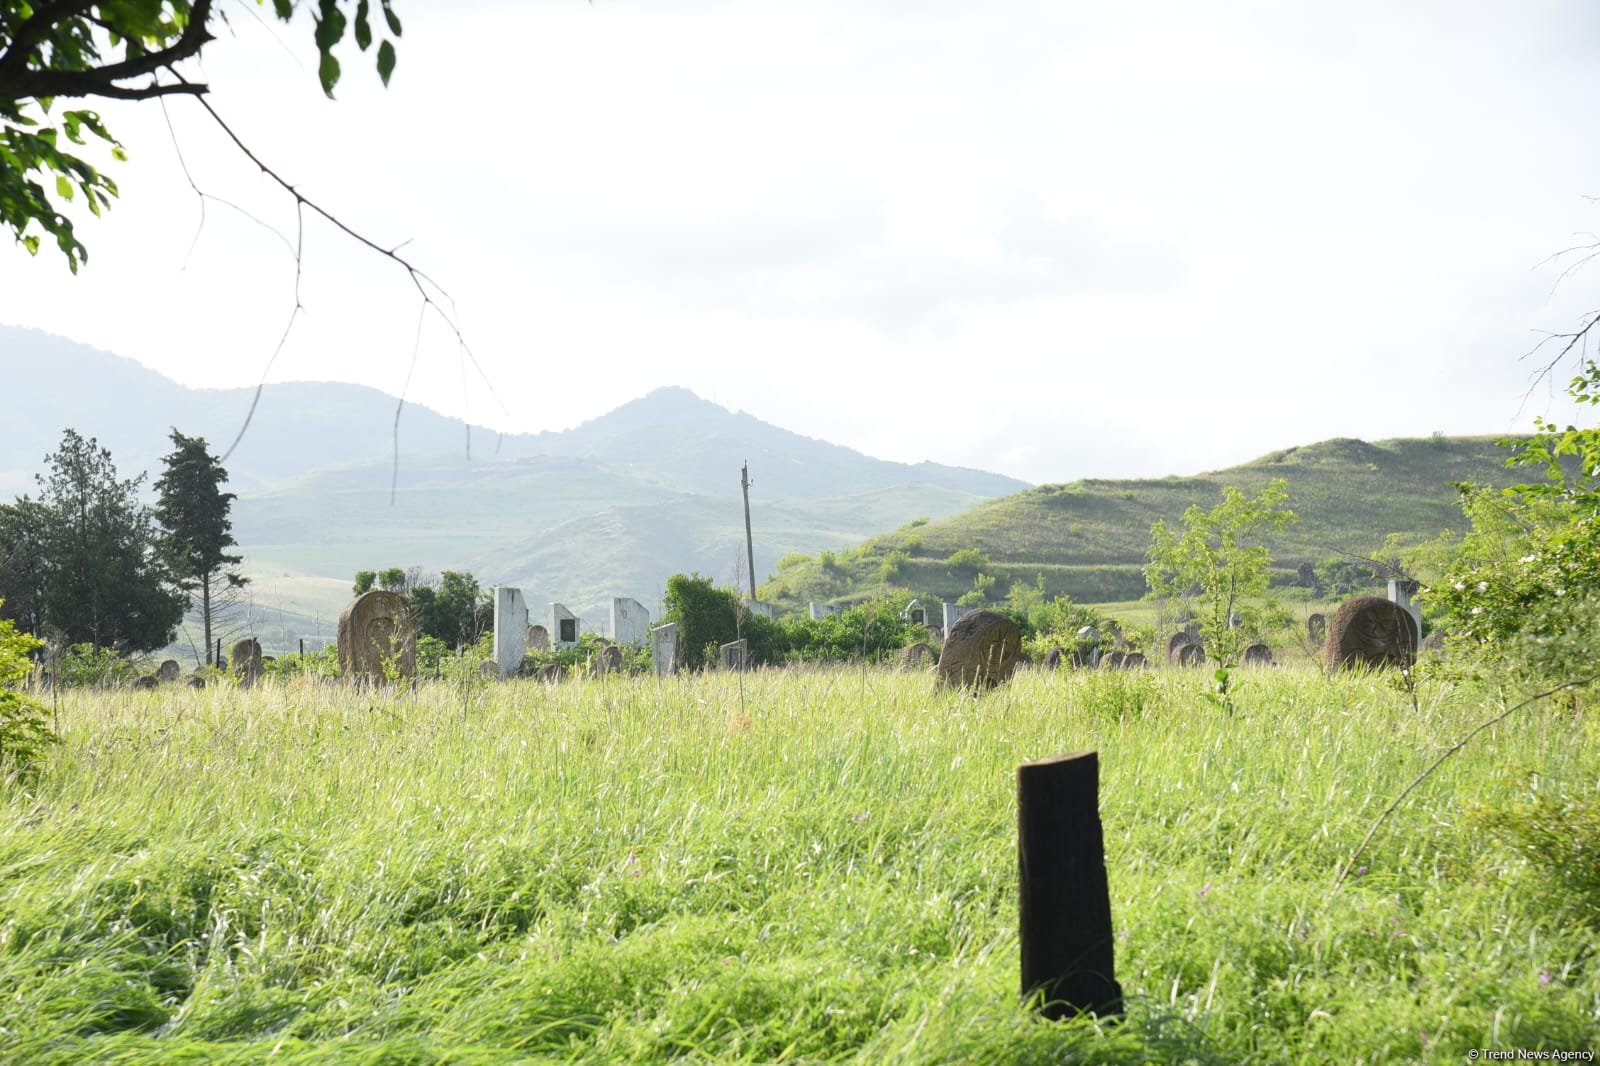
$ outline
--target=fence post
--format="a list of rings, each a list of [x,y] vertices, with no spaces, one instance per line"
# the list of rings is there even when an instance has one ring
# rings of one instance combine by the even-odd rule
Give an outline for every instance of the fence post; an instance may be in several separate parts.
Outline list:
[[[1043,992],[1042,1014],[1056,1020],[1086,1011],[1101,1015],[1122,1013],[1122,989],[1114,977],[1113,934],[1102,830],[1098,809],[1098,756],[1090,750],[1023,763],[1017,769],[1018,809],[1019,913],[1022,995]]]

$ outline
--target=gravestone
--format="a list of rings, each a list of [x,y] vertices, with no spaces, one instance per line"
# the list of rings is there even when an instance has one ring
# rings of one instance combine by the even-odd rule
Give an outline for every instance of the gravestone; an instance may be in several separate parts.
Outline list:
[[[502,678],[516,675],[527,649],[528,610],[520,589],[507,586],[496,586],[493,590],[493,632],[492,655]]]
[[[1326,640],[1327,620],[1322,613],[1313,613],[1307,619],[1306,623],[1308,640],[1313,648],[1321,648]]]
[[[1046,655],[1044,659],[1044,665],[1047,670],[1055,670],[1059,668],[1063,659],[1063,650],[1059,647],[1052,647]]]
[[[415,678],[416,632],[414,620],[403,598],[390,590],[376,589],[367,592],[349,603],[342,612],[339,621],[337,644],[341,675],[348,680],[382,682],[389,676],[386,666],[403,678]]]
[[[133,681],[132,686],[135,690],[155,689],[159,687],[159,681],[157,677],[153,675],[145,675],[137,678]]]
[[[197,674],[190,676],[186,682],[189,688],[194,689],[204,689],[206,685],[205,677]]]
[[[1077,645],[1074,656],[1074,665],[1082,667],[1095,668],[1100,664],[1102,635],[1096,628],[1090,625],[1085,625],[1076,632]]]
[[[1387,598],[1406,611],[1411,615],[1415,629],[1420,633],[1422,621],[1421,608],[1417,598],[1420,591],[1420,584],[1414,580],[1404,579],[1390,579],[1387,583]]]
[[[1113,670],[1122,668],[1126,656],[1124,652],[1113,650],[1101,654],[1097,668]]]
[[[1166,642],[1166,654],[1169,665],[1178,665],[1181,651],[1183,647],[1198,643],[1186,629],[1172,634]]]
[[[1147,665],[1147,661],[1145,656],[1139,652],[1130,652],[1125,655],[1122,663],[1123,669],[1144,669]]]
[[[955,623],[971,612],[972,608],[959,605],[949,599],[942,602],[943,612],[943,629],[947,639]]]
[[[542,652],[548,652],[550,648],[550,639],[548,629],[542,625],[535,624],[528,626],[526,633],[526,643],[528,648]]]
[[[579,635],[579,618],[559,603],[550,603],[550,623],[548,628],[553,648],[565,648],[577,646]]]
[[[744,599],[744,606],[751,614],[770,619],[776,619],[780,613],[780,609],[778,605],[764,602],[753,599]]]
[[[652,628],[651,633],[652,665],[654,673],[657,678],[668,676],[676,672],[676,623],[669,623]]]
[[[615,645],[608,645],[598,649],[594,657],[594,671],[597,676],[601,676],[620,671],[623,663],[621,648]]]
[[[927,612],[918,599],[912,599],[901,614],[901,620],[911,624],[927,626]]]
[[[1206,657],[1202,645],[1195,643],[1185,643],[1180,645],[1177,652],[1176,665],[1183,667],[1196,667],[1206,663]]]
[[[1439,654],[1444,651],[1446,634],[1444,630],[1435,629],[1423,640],[1421,646],[1422,650],[1432,653]]]
[[[612,600],[610,615],[612,639],[617,643],[632,646],[642,645],[649,639],[650,627],[650,617],[645,607],[633,598],[619,597]]]
[[[555,663],[547,663],[539,668],[536,677],[545,683],[556,684],[563,682],[567,677],[565,668]]]
[[[161,681],[169,683],[176,682],[180,676],[181,670],[180,664],[176,660],[168,659],[161,663],[157,675]]]
[[[1323,653],[1325,666],[1331,670],[1362,666],[1409,666],[1414,659],[1418,643],[1416,626],[1411,613],[1399,604],[1382,597],[1365,596],[1351,599],[1340,606],[1328,624],[1327,638]]]
[[[259,642],[253,638],[247,638],[234,642],[230,655],[234,675],[242,687],[251,687],[263,674],[262,654]]]
[[[920,669],[931,663],[934,657],[933,647],[925,642],[916,642],[903,649],[900,659],[900,664],[903,669],[913,670]]]
[[[842,614],[842,608],[829,604],[810,602],[807,607],[810,620],[819,620],[829,617],[837,616]]]
[[[748,640],[740,639],[720,646],[720,665],[724,670],[742,671],[748,667]]]
[[[1009,680],[1015,670],[1020,654],[1020,632],[1015,622],[996,611],[977,610],[965,614],[949,629],[942,649],[938,668],[941,681],[947,685],[977,688],[994,686]]]
[[[495,680],[502,680],[505,675],[498,662],[491,657],[480,662],[478,670],[480,676],[486,679]]]
[[[1245,648],[1241,660],[1243,666],[1269,666],[1273,664],[1273,657],[1270,649],[1266,644],[1256,643]]]

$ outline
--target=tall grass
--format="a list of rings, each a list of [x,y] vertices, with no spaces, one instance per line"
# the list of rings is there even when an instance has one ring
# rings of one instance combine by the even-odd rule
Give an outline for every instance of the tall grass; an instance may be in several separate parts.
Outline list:
[[[68,695],[59,710],[66,741],[31,794],[10,790],[0,811],[0,1062],[500,1062],[504,1061],[1311,1062],[1461,1061],[1468,1047],[1593,1047],[1600,1028],[1600,986],[1591,955],[1596,930],[1541,888],[1547,875],[1464,819],[1463,812],[1557,793],[1594,795],[1596,728],[1580,714],[1539,706],[1483,735],[1430,779],[1372,842],[1359,876],[1334,892],[1333,874],[1378,812],[1433,755],[1492,708],[1491,692],[1432,688],[1418,713],[1380,676],[1331,679],[1291,669],[1244,673],[1231,717],[1204,701],[1201,672],[1028,674],[979,699],[936,688],[928,675],[832,669],[750,674],[741,708],[734,678],[630,679],[363,694],[296,681],[255,689]],[[1122,1023],[1041,1022],[1017,1005],[1014,770],[1020,760],[1085,748],[1098,749],[1119,973],[1130,1006]]]

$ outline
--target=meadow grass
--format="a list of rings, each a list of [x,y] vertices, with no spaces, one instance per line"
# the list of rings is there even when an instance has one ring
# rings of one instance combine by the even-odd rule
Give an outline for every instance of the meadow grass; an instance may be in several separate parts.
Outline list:
[[[1433,756],[1498,706],[1494,692],[1433,684],[1417,712],[1382,674],[1328,679],[1307,668],[1241,673],[1231,716],[1204,699],[1204,672],[1028,673],[978,699],[936,687],[930,675],[836,668],[656,680],[628,679],[359,693],[298,679],[257,688],[65,694],[57,712],[65,739],[36,785],[0,796],[0,1061],[25,1063],[682,1061],[1039,1062],[1462,1062],[1468,1048],[1595,1048],[1600,1021],[1593,927],[1518,853],[1483,830],[1471,812],[1540,794],[1593,797],[1598,785],[1593,719],[1549,704],[1530,706],[1444,764],[1386,824],[1342,889],[1333,876],[1378,813]],[[1024,759],[1097,749],[1124,1020],[1046,1023],[1018,1004],[1014,767]]]

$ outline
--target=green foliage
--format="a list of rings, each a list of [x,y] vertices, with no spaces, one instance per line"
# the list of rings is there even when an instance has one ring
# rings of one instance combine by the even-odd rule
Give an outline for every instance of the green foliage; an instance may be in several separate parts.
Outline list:
[[[928,636],[923,627],[903,621],[899,615],[908,599],[903,594],[880,597],[852,607],[839,614],[816,619],[796,614],[782,619],[779,627],[784,658],[791,662],[810,662],[883,661],[897,655],[903,648]]]
[[[22,496],[12,505],[0,504],[0,618],[12,619],[25,632],[38,636],[45,631],[45,578],[49,511],[40,503]]]
[[[68,646],[55,663],[55,683],[64,687],[119,687],[132,681],[138,673],[129,659],[111,648],[97,648],[93,644],[85,642]]]
[[[1530,801],[1476,808],[1470,821],[1527,858],[1533,867],[1531,881],[1537,896],[1556,905],[1558,921],[1574,914],[1592,926],[1600,929],[1600,809],[1600,793],[1581,797],[1538,797]]]
[[[1600,510],[1600,425],[1582,428],[1571,425],[1560,427],[1542,418],[1535,419],[1537,433],[1527,441],[1508,440],[1502,443],[1518,449],[1508,465],[1542,468],[1546,481],[1515,486],[1513,491],[1524,497],[1562,500],[1589,512]],[[1569,382],[1568,395],[1576,403],[1600,407],[1600,363],[1588,359]]]
[[[967,579],[975,578],[980,571],[990,567],[991,563],[987,554],[975,548],[962,548],[951,553],[944,561],[951,576]]]
[[[451,649],[472,646],[492,627],[492,592],[483,588],[470,572],[445,570],[436,578],[425,576],[418,567],[408,570],[391,566],[380,571],[364,570],[356,572],[352,589],[354,596],[360,596],[377,586],[400,595],[412,612],[420,636],[434,637]]]
[[[690,670],[702,669],[708,664],[707,646],[715,647],[738,639],[740,602],[736,593],[715,587],[712,580],[696,573],[691,575],[676,574],[668,579],[663,604],[662,622],[677,624],[677,644],[680,668]]]
[[[185,436],[173,427],[170,437],[175,449],[162,460],[166,468],[156,484],[159,499],[153,514],[161,529],[156,551],[186,598],[186,609],[194,607],[198,596],[204,645],[209,655],[213,645],[213,627],[231,592],[244,586],[248,580],[235,569],[243,557],[226,550],[236,544],[231,532],[230,508],[235,495],[220,490],[228,475],[218,459],[209,453],[204,438]]]
[[[41,591],[46,624],[67,642],[132,652],[154,650],[171,642],[183,615],[187,597],[172,586],[170,574],[161,563],[158,538],[148,509],[138,503],[137,493],[144,476],[125,481],[119,480],[109,452],[67,428],[58,451],[49,457],[50,476],[39,476],[43,523],[42,554],[44,569]]]
[[[1152,595],[1170,600],[1191,599],[1198,600],[1201,633],[1210,658],[1221,663],[1224,669],[1237,663],[1244,649],[1263,629],[1254,601],[1267,598],[1271,554],[1263,541],[1268,534],[1279,531],[1297,518],[1285,505],[1288,499],[1286,482],[1276,478],[1252,498],[1233,486],[1224,486],[1222,502],[1207,512],[1195,504],[1184,513],[1181,536],[1159,519],[1152,528],[1146,576]],[[1231,621],[1236,611],[1243,618],[1237,629]]]
[[[909,552],[898,550],[889,550],[882,558],[878,572],[878,577],[881,582],[892,585],[900,578],[906,565],[910,560]]]
[[[33,776],[49,746],[59,742],[59,738],[49,727],[46,708],[15,689],[31,672],[30,655],[43,645],[37,639],[18,631],[10,620],[0,619],[0,784],[9,779]]]
[[[54,98],[95,96],[141,99],[204,88],[177,78],[155,87],[161,73],[198,56],[212,36],[212,20],[224,18],[208,0],[165,0],[158,2],[99,4],[0,4],[0,223],[32,254],[37,254],[43,236],[54,240],[74,274],[88,255],[63,207],[81,194],[83,205],[97,217],[119,193],[116,182],[66,145],[87,147],[90,137],[106,146],[113,160],[126,160],[123,149],[93,110],[71,109],[52,117]],[[330,98],[342,72],[334,50],[349,34],[364,52],[374,41],[370,0],[317,0],[314,16],[319,81]],[[397,60],[392,38],[400,36],[400,23],[387,0],[379,0],[388,32],[376,52],[376,69],[386,86]],[[274,13],[285,22],[292,18],[297,0],[273,0]]]

